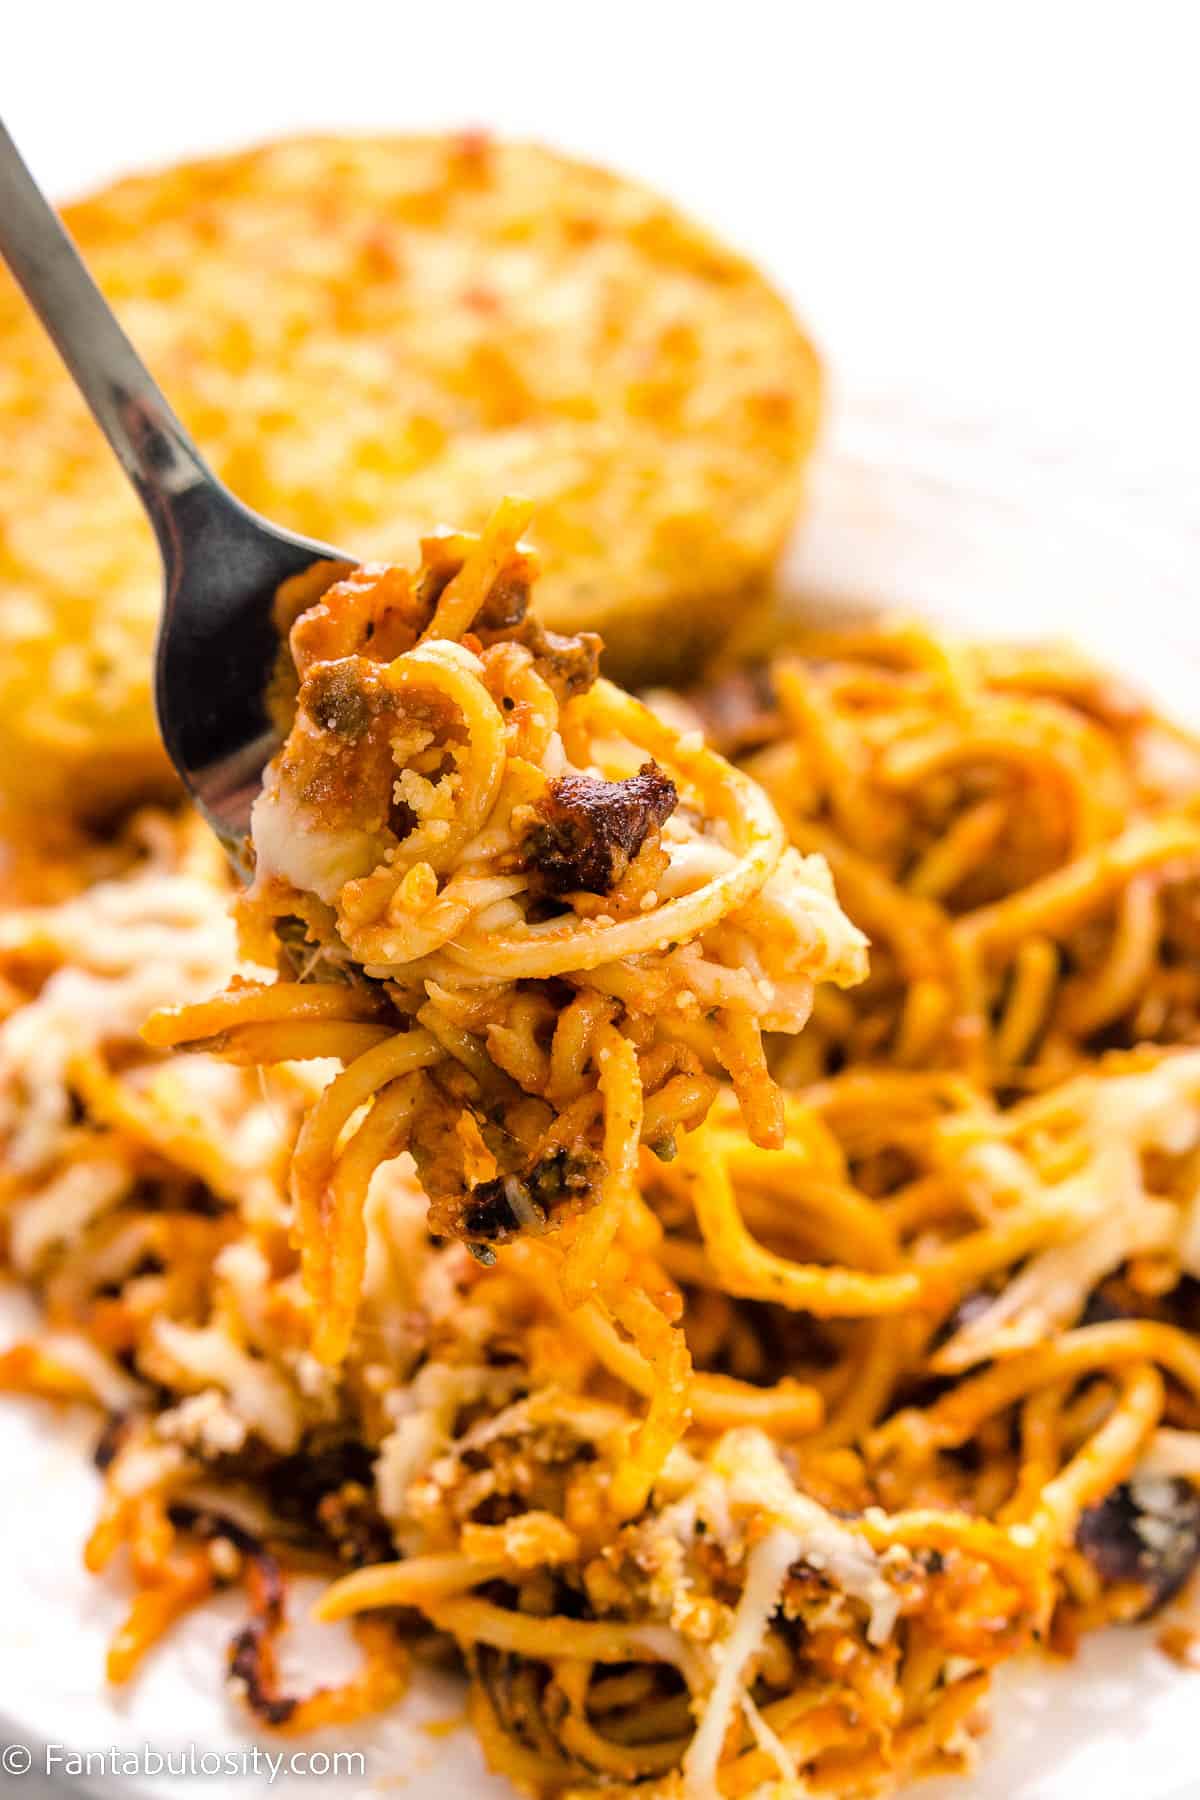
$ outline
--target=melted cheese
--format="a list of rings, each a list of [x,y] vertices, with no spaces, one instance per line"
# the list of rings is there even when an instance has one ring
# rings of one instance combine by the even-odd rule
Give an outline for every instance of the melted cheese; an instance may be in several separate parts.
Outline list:
[[[199,880],[150,868],[97,886],[55,908],[10,915],[0,923],[0,947],[61,958],[65,964],[49,977],[38,996],[15,1012],[0,1028],[0,1131],[7,1136],[6,1163],[15,1174],[36,1174],[55,1158],[70,1117],[68,1069],[81,1050],[135,1040],[142,1024],[155,1008],[208,996],[230,976],[235,960],[234,932],[223,893]]]
[[[1200,1136],[1200,1051],[1165,1056],[1155,1067],[1132,1075],[1106,1079],[1098,1087],[1087,1124],[1095,1137],[1102,1140],[1132,1142],[1144,1149],[1156,1149],[1171,1154],[1182,1154],[1194,1146]]]
[[[900,1598],[883,1573],[876,1553],[863,1537],[794,1485],[769,1438],[759,1430],[745,1429],[726,1433],[715,1453],[714,1466],[724,1474],[734,1507],[753,1508],[794,1532],[797,1547],[795,1559],[827,1578],[834,1586],[869,1609],[868,1640],[881,1645],[890,1635],[898,1615]]]
[[[230,1406],[243,1423],[274,1448],[288,1454],[296,1448],[301,1434],[301,1420],[296,1398],[285,1381],[272,1366],[240,1349],[218,1327],[192,1328],[162,1317],[154,1321],[152,1332],[154,1346],[166,1357],[173,1386],[190,1380],[200,1387],[214,1385],[228,1394]]]
[[[379,1508],[394,1529],[399,1543],[411,1553],[417,1540],[405,1531],[410,1525],[409,1488],[449,1448],[455,1418],[461,1408],[487,1397],[494,1403],[509,1394],[519,1381],[516,1371],[429,1361],[409,1386],[397,1389],[388,1397],[388,1406],[396,1425],[384,1439],[374,1468]]]
[[[1132,1256],[1166,1251],[1173,1245],[1179,1229],[1179,1214],[1173,1203],[1148,1197],[1142,1188],[1140,1160],[1135,1150],[1110,1144],[1102,1149],[1083,1174],[1060,1186],[1065,1216],[1071,1218],[1071,1237],[1034,1256],[990,1306],[953,1336],[930,1363],[937,1372],[955,1373],[980,1361],[1032,1345],[1078,1318],[1095,1286]]]
[[[794,967],[798,962],[819,971],[822,977],[841,987],[855,986],[866,977],[868,940],[841,909],[827,863],[820,855],[804,855],[790,847],[785,850],[775,871],[743,914],[752,910],[789,945],[789,954],[780,960]]]
[[[14,1212],[10,1228],[10,1254],[14,1267],[24,1276],[34,1275],[54,1246],[74,1241],[91,1221],[120,1201],[132,1189],[134,1176],[116,1157],[99,1157],[67,1165],[24,1205]]]
[[[1029,1212],[1045,1218],[1048,1232],[1059,1240],[1034,1256],[989,1307],[952,1337],[931,1361],[936,1371],[953,1374],[981,1361],[1025,1348],[1077,1319],[1098,1283],[1132,1257],[1175,1251],[1184,1268],[1200,1270],[1200,1191],[1185,1207],[1147,1192],[1142,1159],[1147,1150],[1182,1156],[1200,1143],[1200,1052],[1165,1056],[1155,1067],[1133,1074],[1089,1079],[1078,1087],[1078,1124],[1088,1156],[1083,1168],[1067,1179],[1050,1185],[1040,1180],[1031,1160],[1011,1146],[980,1146],[972,1156],[978,1171],[986,1148],[991,1154],[990,1173],[1001,1174],[1014,1201],[1003,1216]]]
[[[367,875],[381,860],[388,844],[377,834],[345,827],[336,827],[322,820],[318,814],[303,806],[283,783],[271,777],[252,807],[251,832],[260,878],[279,877],[303,892],[311,892],[331,906],[347,882]]]
[[[122,1412],[139,1406],[145,1398],[142,1386],[86,1338],[74,1332],[58,1331],[46,1334],[41,1340],[41,1347],[52,1359],[71,1371],[84,1381],[101,1406],[111,1412]]]
[[[1161,1427],[1154,1432],[1135,1470],[1135,1479],[1159,1479],[1179,1477],[1200,1480],[1200,1432]]]
[[[158,1417],[155,1426],[156,1434],[162,1439],[197,1451],[205,1458],[236,1454],[244,1448],[248,1434],[245,1422],[236,1414],[226,1398],[217,1389],[209,1388],[188,1397]]]
[[[718,1445],[711,1464],[690,1495],[667,1510],[664,1519],[675,1536],[686,1537],[700,1515],[731,1546],[750,1518],[769,1521],[769,1530],[746,1553],[744,1586],[726,1638],[708,1653],[714,1673],[695,1735],[683,1760],[684,1784],[689,1800],[713,1800],[718,1793],[717,1771],[724,1742],[738,1707],[745,1711],[757,1741],[778,1761],[782,1780],[796,1778],[789,1755],[755,1711],[746,1691],[748,1670],[780,1605],[790,1569],[801,1564],[820,1574],[841,1592],[868,1607],[868,1640],[878,1646],[891,1635],[899,1610],[899,1596],[883,1574],[876,1554],[863,1538],[794,1485],[769,1438],[755,1429],[727,1432]],[[723,1503],[713,1504],[718,1491]]]
[[[701,1719],[683,1760],[684,1787],[691,1800],[712,1800],[717,1794],[717,1767],[729,1726],[742,1698],[745,1669],[761,1647],[771,1618],[779,1605],[790,1566],[803,1555],[803,1542],[796,1533],[778,1526],[756,1545],[747,1556],[745,1582],[727,1639],[711,1652],[718,1668]]]

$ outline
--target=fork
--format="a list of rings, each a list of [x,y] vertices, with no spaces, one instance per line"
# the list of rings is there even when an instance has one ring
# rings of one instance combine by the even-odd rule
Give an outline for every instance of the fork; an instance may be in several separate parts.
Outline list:
[[[134,348],[0,120],[0,251],[59,352],[139,497],[157,537],[164,573],[164,597],[156,649],[155,704],[164,745],[184,785],[219,837],[238,873],[247,878],[250,810],[281,735],[269,702],[283,647],[274,616],[274,600],[282,584],[325,564],[330,581],[358,559],[274,525],[248,508],[214,475]]]

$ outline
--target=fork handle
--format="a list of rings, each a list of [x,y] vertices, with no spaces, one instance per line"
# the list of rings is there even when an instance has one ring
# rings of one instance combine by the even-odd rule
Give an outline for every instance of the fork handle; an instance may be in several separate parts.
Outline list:
[[[0,252],[44,325],[142,501],[170,567],[175,546],[174,513],[179,497],[201,485],[219,494],[223,491],[133,346],[85,266],[58,217],[27,168],[5,126],[0,119]]]

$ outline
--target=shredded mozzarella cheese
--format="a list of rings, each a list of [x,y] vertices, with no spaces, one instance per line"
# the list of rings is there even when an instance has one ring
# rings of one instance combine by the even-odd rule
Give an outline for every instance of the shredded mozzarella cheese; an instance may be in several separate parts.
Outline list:
[[[790,1565],[801,1557],[804,1548],[798,1534],[778,1526],[756,1545],[747,1556],[745,1584],[727,1638],[711,1652],[718,1668],[697,1729],[683,1760],[684,1790],[694,1800],[712,1800],[717,1793],[717,1767],[727,1732],[741,1698],[745,1670],[762,1645],[769,1621],[778,1607]]]

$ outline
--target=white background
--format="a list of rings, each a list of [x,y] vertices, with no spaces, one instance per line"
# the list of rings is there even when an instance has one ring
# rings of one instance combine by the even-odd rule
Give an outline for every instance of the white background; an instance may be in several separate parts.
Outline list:
[[[39,176],[61,197],[119,169],[316,124],[367,129],[479,124],[541,138],[636,173],[665,189],[762,260],[792,294],[854,397],[906,402],[938,418],[988,422],[1008,439],[1102,462],[1129,490],[1150,489],[1187,508],[1197,467],[1193,423],[1200,412],[1198,182],[1200,175],[1200,9],[1190,1],[1014,0],[723,0],[293,0],[77,0],[7,1],[0,59],[0,107]]]

